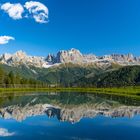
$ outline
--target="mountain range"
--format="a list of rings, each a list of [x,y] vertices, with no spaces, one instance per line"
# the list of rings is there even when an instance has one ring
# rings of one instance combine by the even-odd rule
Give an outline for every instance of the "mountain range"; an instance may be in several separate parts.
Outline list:
[[[8,73],[12,71],[13,72],[22,76],[25,78],[31,78],[48,84],[49,85],[54,86],[83,87],[94,87],[92,86],[101,87],[114,87],[119,86],[140,85],[140,57],[136,57],[131,54],[124,55],[122,54],[114,54],[101,56],[97,56],[93,54],[82,54],[78,49],[72,49],[67,51],[64,50],[60,51],[55,55],[49,54],[45,57],[31,56],[27,55],[24,51],[19,51],[14,54],[10,54],[6,53],[0,56],[0,64],[4,71]]]
[[[5,64],[11,66],[16,66],[21,65],[32,66],[42,68],[48,68],[53,66],[57,66],[61,64],[70,63],[82,65],[95,65],[98,67],[106,67],[111,65],[112,64],[116,64],[124,66],[129,65],[140,65],[140,57],[136,57],[131,54],[124,55],[122,54],[114,54],[101,56],[97,56],[93,54],[82,54],[79,50],[72,48],[71,50],[65,51],[67,50],[62,50],[57,53],[56,55],[48,54],[48,56],[44,57],[32,56],[28,56],[25,52],[21,51],[18,51],[14,54],[5,53],[0,56],[0,63]]]

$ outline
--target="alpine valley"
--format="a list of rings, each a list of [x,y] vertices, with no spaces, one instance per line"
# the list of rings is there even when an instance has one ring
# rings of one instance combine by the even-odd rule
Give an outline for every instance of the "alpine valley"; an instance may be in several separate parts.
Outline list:
[[[47,84],[53,86],[76,87],[113,87],[135,85],[139,85],[140,81],[140,57],[136,57],[131,54],[124,55],[122,54],[114,54],[101,56],[97,56],[93,54],[82,54],[78,49],[72,49],[67,51],[63,50],[58,52],[56,55],[48,54],[48,56],[44,57],[32,56],[28,56],[24,51],[19,51],[14,54],[10,54],[6,53],[0,56],[0,64],[2,69],[7,73],[12,72],[21,76],[27,79],[30,78]]]

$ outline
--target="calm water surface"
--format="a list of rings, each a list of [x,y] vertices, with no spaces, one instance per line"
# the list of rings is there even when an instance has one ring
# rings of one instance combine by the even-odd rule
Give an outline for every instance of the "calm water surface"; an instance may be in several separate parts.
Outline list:
[[[10,93],[12,94],[4,95],[6,94],[0,96],[0,140],[49,140],[140,140],[140,105],[139,101],[134,100],[125,98],[103,96],[103,95],[90,94],[70,93],[27,93],[24,95],[15,93],[17,94]]]

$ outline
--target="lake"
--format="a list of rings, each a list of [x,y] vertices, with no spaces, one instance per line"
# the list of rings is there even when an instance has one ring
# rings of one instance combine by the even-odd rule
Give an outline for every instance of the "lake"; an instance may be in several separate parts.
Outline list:
[[[140,140],[140,102],[135,100],[124,97],[116,97],[97,94],[81,93],[70,93],[66,92],[60,93],[51,92],[49,93],[23,93],[25,94],[18,93],[0,94],[0,140],[49,140]]]

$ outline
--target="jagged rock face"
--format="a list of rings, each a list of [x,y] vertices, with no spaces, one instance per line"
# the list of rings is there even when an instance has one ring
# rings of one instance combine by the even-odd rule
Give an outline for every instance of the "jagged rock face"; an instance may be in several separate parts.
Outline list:
[[[96,61],[97,61],[97,57],[96,56],[92,54],[87,54],[89,55],[83,55],[83,62],[86,63],[92,63]]]
[[[52,64],[55,62],[55,56],[50,54],[49,54],[45,60],[49,63]]]
[[[43,67],[43,65],[47,65],[48,63],[49,62],[45,61],[43,57],[30,56],[26,55],[26,53],[22,51],[19,51],[14,54],[13,55],[9,54],[4,54],[2,55],[0,61],[1,59],[1,63],[6,64],[10,66],[16,66],[24,64],[27,65],[32,65],[36,67]]]
[[[7,53],[6,53],[2,55],[1,59],[4,61],[6,61],[12,57],[12,55]]]
[[[111,55],[111,56],[114,61],[121,62],[128,62],[132,63],[130,62],[134,63],[132,62],[137,62],[137,60],[139,61],[139,59],[136,59],[137,58],[132,55],[133,54],[123,55],[118,55],[115,54]]]
[[[81,54],[79,50],[73,49],[72,49],[68,51],[61,51],[57,53],[56,62],[59,63],[68,63],[72,62],[73,63],[82,63],[83,59],[83,55]]]
[[[2,55],[1,54],[0,61],[2,64],[6,64],[10,66],[16,66],[21,65],[23,64],[28,66],[31,65],[37,67],[44,68],[48,68],[52,66],[58,66],[58,64],[66,63],[70,63],[84,65],[88,65],[93,64],[97,66],[98,67],[107,67],[111,65],[112,63],[120,65],[125,65],[123,66],[130,65],[140,65],[140,57],[134,57],[132,54],[124,55],[117,54],[107,55],[99,57],[92,54],[84,55],[78,50],[74,49],[72,49],[67,51],[63,50],[58,52],[56,56],[54,55],[49,54],[46,58],[44,57],[30,56],[26,55],[26,53],[22,51],[19,51],[12,55],[13,54],[8,54],[6,53]]]

